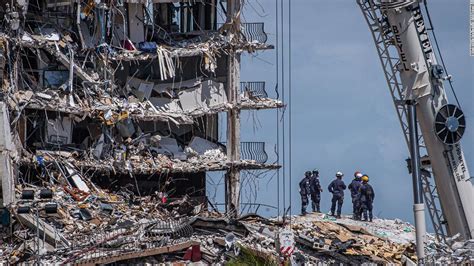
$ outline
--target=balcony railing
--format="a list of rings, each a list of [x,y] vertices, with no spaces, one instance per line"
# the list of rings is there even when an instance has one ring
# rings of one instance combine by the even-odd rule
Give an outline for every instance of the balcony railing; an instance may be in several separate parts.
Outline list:
[[[241,82],[241,92],[244,93],[248,93],[251,97],[264,98],[268,97],[268,95],[265,89],[265,82]]]
[[[242,25],[244,29],[243,31],[245,38],[246,36],[247,41],[254,42],[252,41],[257,41],[260,43],[266,43],[267,39],[268,39],[267,35],[264,30],[264,23],[243,23]]]
[[[254,160],[259,163],[266,163],[268,159],[268,156],[265,150],[265,142],[241,142],[241,159],[244,160]]]
[[[240,145],[241,153],[241,160],[253,160],[257,162],[258,163],[263,164],[267,162],[268,158],[268,156],[265,150],[265,142],[241,142],[241,147]],[[224,142],[222,144],[226,146],[228,145]]]
[[[260,22],[255,22],[257,23],[242,23],[241,26],[241,30],[246,40],[250,42],[254,42],[256,41],[259,43],[266,43],[268,37],[264,29],[264,23]],[[225,24],[221,23],[218,23],[217,25],[219,29],[220,28]]]

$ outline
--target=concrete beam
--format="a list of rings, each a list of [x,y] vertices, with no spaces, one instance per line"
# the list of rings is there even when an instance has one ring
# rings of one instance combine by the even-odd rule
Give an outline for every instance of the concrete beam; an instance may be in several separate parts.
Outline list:
[[[40,239],[45,239],[46,242],[54,247],[56,247],[60,244],[65,247],[69,247],[71,244],[62,234],[50,225],[44,222],[41,218],[37,219],[37,217],[30,214],[18,214],[17,216],[20,222],[25,225],[33,231],[35,232],[38,231]]]

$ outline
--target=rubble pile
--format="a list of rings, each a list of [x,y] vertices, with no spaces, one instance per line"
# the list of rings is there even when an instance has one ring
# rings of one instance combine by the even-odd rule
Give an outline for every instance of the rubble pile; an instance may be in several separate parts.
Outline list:
[[[474,240],[462,241],[459,240],[460,235],[458,234],[450,238],[446,239],[446,243],[433,242],[429,243],[426,262],[431,264],[444,265],[474,265]]]
[[[14,221],[14,236],[4,238],[1,248],[3,252],[0,258],[2,263],[15,263],[40,261],[47,264],[74,263],[78,264],[89,263],[97,264],[118,262],[125,263],[196,262],[210,263],[241,262],[248,256],[269,263],[277,263],[283,259],[278,251],[279,243],[278,236],[282,229],[289,228],[293,231],[296,244],[293,260],[298,263],[349,263],[406,264],[411,265],[417,261],[414,242],[414,226],[399,220],[375,219],[372,223],[353,220],[347,217],[340,219],[324,214],[313,214],[289,217],[283,222],[278,218],[267,219],[253,214],[245,215],[236,220],[231,220],[220,213],[207,211],[206,205],[187,197],[169,200],[166,192],[159,192],[146,196],[135,195],[131,184],[116,191],[101,189],[88,179],[78,175],[73,178],[64,178],[58,173],[52,175],[54,180],[41,187],[25,183],[16,187],[17,202],[9,208]],[[438,244],[430,234],[428,238],[428,261],[439,263],[472,263],[472,240],[464,243],[449,240],[450,246]]]
[[[16,230],[16,238],[3,248],[4,252],[3,262],[13,263],[31,260],[31,254],[35,254],[32,259],[41,259],[42,263],[50,264],[75,262],[81,259],[101,258],[120,255],[123,251],[128,253],[185,242],[182,238],[191,236],[192,229],[185,222],[184,214],[190,214],[201,211],[191,200],[185,199],[172,205],[165,209],[163,197],[144,197],[138,198],[124,191],[114,194],[106,192],[96,188],[88,193],[81,192],[67,187],[53,186],[53,192],[55,196],[47,202],[38,202],[32,206],[29,214],[19,213],[29,202],[21,201],[10,209],[16,220],[20,222],[21,230]],[[56,213],[52,214],[48,207],[53,201],[57,208]],[[39,233],[40,237],[36,238]]]
[[[296,235],[296,241],[299,245],[305,258],[309,261],[317,262],[312,259],[310,254],[319,254],[326,257],[325,260],[329,261],[347,263],[357,263],[373,262],[383,264],[400,264],[407,260],[416,261],[415,247],[413,242],[414,238],[414,229],[411,225],[398,221],[379,219],[375,219],[373,223],[362,222],[353,220],[349,218],[337,219],[331,216],[323,214],[316,215],[312,214],[305,217],[295,217],[292,226]]]

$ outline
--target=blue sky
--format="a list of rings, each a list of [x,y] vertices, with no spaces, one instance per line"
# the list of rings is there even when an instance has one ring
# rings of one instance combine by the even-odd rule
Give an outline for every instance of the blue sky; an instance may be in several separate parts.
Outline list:
[[[325,190],[322,196],[322,210],[328,212],[330,204],[330,196],[326,188],[337,170],[344,171],[346,184],[351,181],[354,171],[359,170],[369,175],[377,195],[374,214],[386,218],[400,218],[412,222],[412,199],[411,178],[407,171],[405,160],[409,155],[369,29],[355,0],[292,0],[292,102],[292,164],[291,173],[293,214],[299,213],[300,203],[297,184],[306,170],[316,168],[320,170],[322,183]],[[473,99],[474,58],[469,57],[469,21],[468,0],[429,0],[429,7],[440,47],[449,72],[453,77],[455,89],[467,118],[468,128],[462,142],[468,165],[474,172],[474,132],[471,127],[474,123],[474,107],[471,103]],[[266,141],[270,161],[275,161],[274,148],[276,141],[277,116],[275,110],[265,111],[244,111],[242,115],[242,141]],[[252,55],[243,56],[241,74],[242,81],[266,81],[268,94],[275,98],[276,70],[275,49]],[[247,22],[264,22],[269,38],[268,43],[275,44],[275,0],[248,0],[243,19]],[[257,202],[277,205],[277,178],[270,173],[256,181],[257,187]],[[343,208],[344,213],[351,213],[350,195],[346,193],[346,201]],[[287,156],[287,202],[289,197],[290,168]],[[244,202],[249,194],[247,185],[242,194]],[[262,208],[263,214],[274,215],[272,211]],[[223,187],[219,186],[218,193],[222,197]],[[226,129],[221,122],[221,133]],[[450,103],[455,101],[450,94]],[[212,193],[215,186],[209,186]]]

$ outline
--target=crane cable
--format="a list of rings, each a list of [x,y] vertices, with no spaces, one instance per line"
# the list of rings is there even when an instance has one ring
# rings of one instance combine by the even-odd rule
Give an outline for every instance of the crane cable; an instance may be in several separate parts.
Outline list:
[[[461,105],[459,101],[456,93],[452,84],[451,78],[449,76],[447,69],[445,65],[444,60],[439,47],[434,28],[429,11],[428,7],[427,0],[424,0],[424,5],[428,20],[430,24],[432,34],[436,47],[441,62],[447,77],[448,82],[450,86],[452,92],[456,101],[458,106],[462,109]]]

